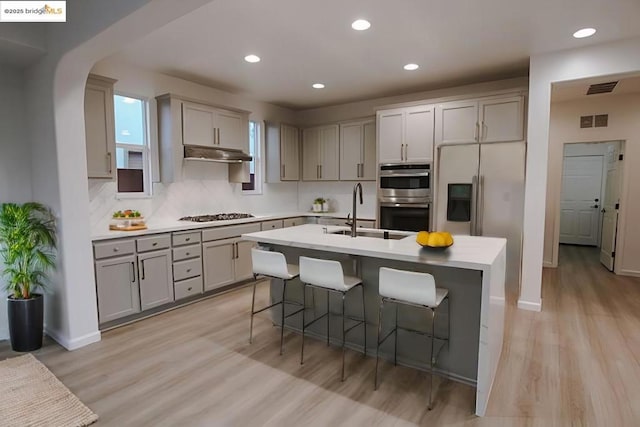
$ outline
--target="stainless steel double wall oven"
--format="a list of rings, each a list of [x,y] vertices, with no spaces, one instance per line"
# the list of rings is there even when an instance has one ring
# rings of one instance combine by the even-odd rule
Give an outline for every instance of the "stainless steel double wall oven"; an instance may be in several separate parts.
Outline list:
[[[379,228],[386,229],[412,231],[431,230],[430,222],[431,218],[430,211],[432,203],[431,180],[431,164],[425,163],[402,163],[398,164],[380,164],[378,188]]]

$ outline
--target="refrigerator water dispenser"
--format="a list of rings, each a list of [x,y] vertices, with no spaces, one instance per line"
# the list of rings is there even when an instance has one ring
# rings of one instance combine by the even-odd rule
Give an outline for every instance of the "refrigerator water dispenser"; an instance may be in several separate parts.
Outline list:
[[[473,188],[472,184],[452,183],[448,184],[447,219],[448,221],[457,222],[471,222],[472,191]]]

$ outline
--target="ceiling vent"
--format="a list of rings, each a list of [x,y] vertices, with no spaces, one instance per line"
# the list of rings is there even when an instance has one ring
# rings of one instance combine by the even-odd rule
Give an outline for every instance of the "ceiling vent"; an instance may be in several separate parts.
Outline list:
[[[601,94],[607,93],[611,93],[614,89],[618,83],[618,81],[612,81],[614,82],[609,82],[590,85],[588,91],[587,90],[587,95]]]

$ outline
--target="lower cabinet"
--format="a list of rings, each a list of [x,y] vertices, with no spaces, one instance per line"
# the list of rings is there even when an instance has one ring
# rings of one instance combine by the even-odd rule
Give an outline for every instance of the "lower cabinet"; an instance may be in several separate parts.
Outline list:
[[[239,238],[226,239],[213,241],[203,243],[204,286],[204,292],[214,289],[236,282],[244,280],[252,277],[251,249],[255,243],[241,240]]]
[[[166,250],[151,252],[138,255],[139,273],[140,299],[141,310],[145,310],[165,304],[169,303],[174,301],[174,288],[172,274],[171,249]]]
[[[96,278],[99,318],[100,323],[103,323],[140,312],[140,301],[139,284],[136,277],[136,255],[127,256],[96,261]]]

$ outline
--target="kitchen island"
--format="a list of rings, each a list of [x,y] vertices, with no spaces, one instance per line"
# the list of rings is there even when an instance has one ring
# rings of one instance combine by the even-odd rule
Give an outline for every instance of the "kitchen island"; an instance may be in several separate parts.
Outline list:
[[[476,386],[476,415],[484,415],[501,353],[504,328],[504,296],[506,239],[454,235],[455,244],[446,250],[438,251],[423,249],[415,242],[415,234],[391,232],[391,239],[384,239],[381,230],[360,231],[361,236],[354,238],[344,234],[346,227],[330,227],[308,224],[295,227],[244,234],[242,238],[284,253],[288,262],[297,264],[300,255],[341,261],[346,274],[358,275],[364,282],[367,329],[367,354],[375,356],[378,305],[378,271],[381,266],[414,271],[428,272],[434,275],[438,287],[448,288],[451,307],[441,307],[436,325],[436,336],[446,336],[449,325],[450,337],[448,345],[444,341],[434,350],[438,356],[437,370],[442,375]],[[398,339],[397,357],[399,363],[421,369],[427,369],[430,355],[428,339],[400,331]],[[424,330],[429,326],[426,313],[418,308],[401,306],[398,312],[398,323],[411,329]],[[306,298],[314,304],[313,311],[319,315],[325,312],[327,293],[316,291],[313,298]],[[359,294],[355,292],[347,298],[347,315],[360,316]],[[355,331],[348,335],[347,346],[362,351],[363,347],[362,333]],[[326,337],[325,322],[318,322],[310,328],[310,336]],[[393,359],[393,340],[387,340],[381,348],[381,358]],[[334,321],[330,331],[331,340],[337,344],[342,340],[339,322]],[[385,320],[392,319],[393,303],[385,306],[384,331],[393,326]],[[300,331],[300,315],[288,318],[286,327]],[[302,300],[301,286],[289,286],[290,299]],[[279,292],[273,292],[282,284],[272,281],[272,298],[276,299]],[[332,299],[331,308],[341,306]]]

